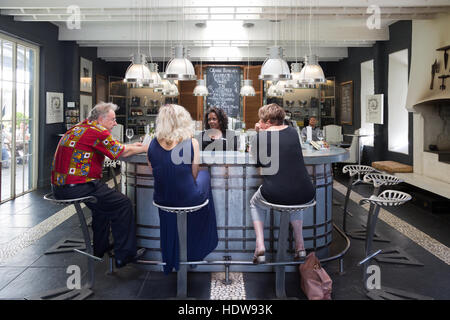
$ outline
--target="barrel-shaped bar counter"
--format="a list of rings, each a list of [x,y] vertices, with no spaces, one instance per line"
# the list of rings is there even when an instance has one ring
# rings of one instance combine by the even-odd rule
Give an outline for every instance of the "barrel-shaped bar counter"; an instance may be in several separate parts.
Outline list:
[[[250,211],[250,199],[262,183],[262,179],[253,159],[248,153],[238,152],[206,152],[201,152],[201,170],[209,170],[214,203],[215,207],[219,242],[215,250],[207,256],[205,260],[214,261],[231,259],[233,261],[252,261],[255,245],[255,236]],[[348,150],[331,146],[329,149],[319,150],[307,149],[303,150],[304,161],[316,190],[316,206],[304,211],[303,235],[306,249],[318,252],[326,252],[332,241],[332,194],[333,186],[332,163],[348,159]],[[148,248],[144,260],[161,261],[158,209],[153,205],[154,179],[147,163],[147,155],[140,154],[122,159],[121,174],[121,190],[130,198],[133,203],[136,216],[138,246]],[[266,248],[266,259],[274,261],[276,254],[280,216],[280,212],[272,212],[266,218],[264,231]],[[245,265],[235,265],[233,271],[258,272],[273,271],[272,267],[262,265],[257,267]],[[202,265],[192,271],[223,271],[223,265]],[[288,249],[288,256],[294,256],[294,238],[290,229]],[[161,270],[161,266],[147,265],[146,270]],[[285,270],[293,271],[295,267],[291,266]]]

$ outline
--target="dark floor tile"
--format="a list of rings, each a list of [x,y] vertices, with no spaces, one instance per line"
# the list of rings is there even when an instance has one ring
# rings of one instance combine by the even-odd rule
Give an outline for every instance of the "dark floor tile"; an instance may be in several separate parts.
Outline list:
[[[13,228],[30,228],[35,226],[44,220],[46,220],[42,217],[36,216],[31,214],[29,215],[6,215],[0,216],[0,226],[4,227]]]
[[[15,238],[17,237],[28,230],[30,228],[12,228],[4,227],[0,222],[0,245],[7,243],[11,241]]]
[[[95,268],[95,278],[94,295],[88,299],[95,300],[136,300],[138,295],[143,283],[144,283],[147,272],[136,268],[132,266],[128,266],[115,270],[114,274],[111,275],[107,274],[108,266],[106,260],[102,263],[96,263]],[[158,287],[157,291],[160,291]]]
[[[0,290],[10,283],[13,280],[23,272],[26,268],[15,267],[9,268],[11,267],[0,267]]]
[[[28,268],[15,279],[12,281],[0,291],[0,299],[22,299],[28,296],[31,296],[46,291],[66,286],[68,275],[66,272],[66,268]]]
[[[177,294],[177,273],[171,273],[167,275],[161,272],[150,272],[142,288],[138,297],[140,299],[168,299],[175,298]],[[211,273],[207,272],[190,272],[188,275],[188,284],[187,293],[188,297],[203,300],[207,300],[210,298],[211,280]]]

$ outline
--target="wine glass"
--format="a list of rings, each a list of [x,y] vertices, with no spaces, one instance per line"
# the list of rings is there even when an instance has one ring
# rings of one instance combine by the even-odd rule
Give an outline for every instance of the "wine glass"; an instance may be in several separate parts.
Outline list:
[[[126,129],[126,135],[129,140],[130,143],[133,136],[134,136],[134,132],[133,129]]]
[[[149,135],[150,131],[150,126],[148,123],[147,126],[146,124],[144,128],[145,130],[145,134],[148,135]]]

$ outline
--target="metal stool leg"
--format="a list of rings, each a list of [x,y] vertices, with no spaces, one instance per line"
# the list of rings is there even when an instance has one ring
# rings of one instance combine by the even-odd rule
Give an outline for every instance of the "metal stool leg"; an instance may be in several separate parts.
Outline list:
[[[180,262],[186,262],[187,262],[187,214],[177,214],[177,224],[179,240],[180,248]],[[187,297],[187,264],[182,264],[180,263],[179,267],[179,271],[177,273],[177,298],[182,299]]]
[[[289,214],[285,214],[281,213],[280,216],[280,227],[278,237],[278,241],[277,254],[276,258],[277,262],[286,261],[286,255],[288,236],[289,218]],[[282,299],[286,299],[285,284],[285,266],[276,266],[276,294],[277,298]]]
[[[86,246],[86,252],[90,254],[91,255],[93,255],[93,250],[87,224],[84,216],[83,212],[79,203],[75,203],[74,205],[76,209],[80,223],[84,238]],[[90,288],[94,286],[95,278],[94,266],[94,262],[92,258],[88,257],[88,266],[89,278],[88,287]]]
[[[350,195],[352,190],[354,179],[353,177],[350,177],[347,189],[347,191],[344,203],[343,214],[343,229],[344,233],[347,233],[346,226],[346,219],[348,214],[347,209],[348,204]]]
[[[378,205],[372,205],[374,206],[373,210],[369,210],[367,225],[366,232],[365,253],[366,257],[370,255],[371,254],[374,235],[378,216],[380,208]],[[367,270],[369,261],[364,263],[363,271],[364,273],[363,278],[364,284],[366,284],[367,276]]]

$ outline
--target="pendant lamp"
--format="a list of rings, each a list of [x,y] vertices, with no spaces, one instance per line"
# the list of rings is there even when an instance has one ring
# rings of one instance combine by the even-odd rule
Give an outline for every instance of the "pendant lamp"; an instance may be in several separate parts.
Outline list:
[[[261,68],[261,73],[258,78],[262,80],[269,80],[273,81],[284,80],[289,80],[291,77],[288,65],[283,58],[283,49],[278,46],[273,46],[269,48],[269,57],[264,62]]]
[[[310,85],[312,84],[325,83],[326,81],[324,74],[322,69],[318,63],[318,57],[315,55],[306,55],[305,58],[305,64],[303,68],[300,73],[300,77],[299,82],[302,84]]]
[[[158,72],[158,67],[157,63],[149,63],[148,66],[149,66],[150,74],[150,80],[151,80],[148,85],[148,87],[152,88],[156,89],[154,88],[162,87],[161,81],[162,81],[161,77]]]
[[[175,80],[196,80],[196,77],[193,65],[185,56],[186,51],[182,44],[175,46],[175,55],[173,59],[168,63],[165,74],[163,77],[164,79]]]
[[[138,85],[149,84],[151,81],[151,74],[149,69],[146,65],[146,58],[144,54],[133,54],[132,62],[126,71],[125,76],[124,82],[137,84]]]
[[[248,22],[243,24],[244,27],[248,29],[248,44],[247,42],[248,48],[247,57],[248,61],[247,70],[247,79],[244,80],[240,91],[240,95],[244,97],[247,96],[255,96],[256,94],[255,90],[253,86],[253,81],[249,79],[249,74],[250,66],[249,61],[250,57],[249,54],[250,34],[250,29],[255,25],[252,23]]]
[[[325,83],[326,81],[323,71],[321,67],[318,63],[318,56],[312,53],[311,44],[311,31],[312,9],[312,4],[310,0],[309,13],[309,28],[308,35],[309,51],[309,55],[305,55],[305,64],[302,69],[300,73],[300,78],[299,82],[306,85],[312,85],[316,84]]]
[[[254,96],[256,95],[255,90],[252,84],[252,80],[248,79],[245,79],[243,84],[244,84],[240,91],[240,95],[243,96]]]
[[[274,83],[268,88],[267,95],[269,97],[282,97],[283,95],[283,93],[277,87],[275,83]]]
[[[195,88],[194,87],[193,95],[196,96],[206,96],[210,93],[209,92],[205,84],[205,80],[203,79],[199,79],[198,81],[197,79],[197,84]]]

